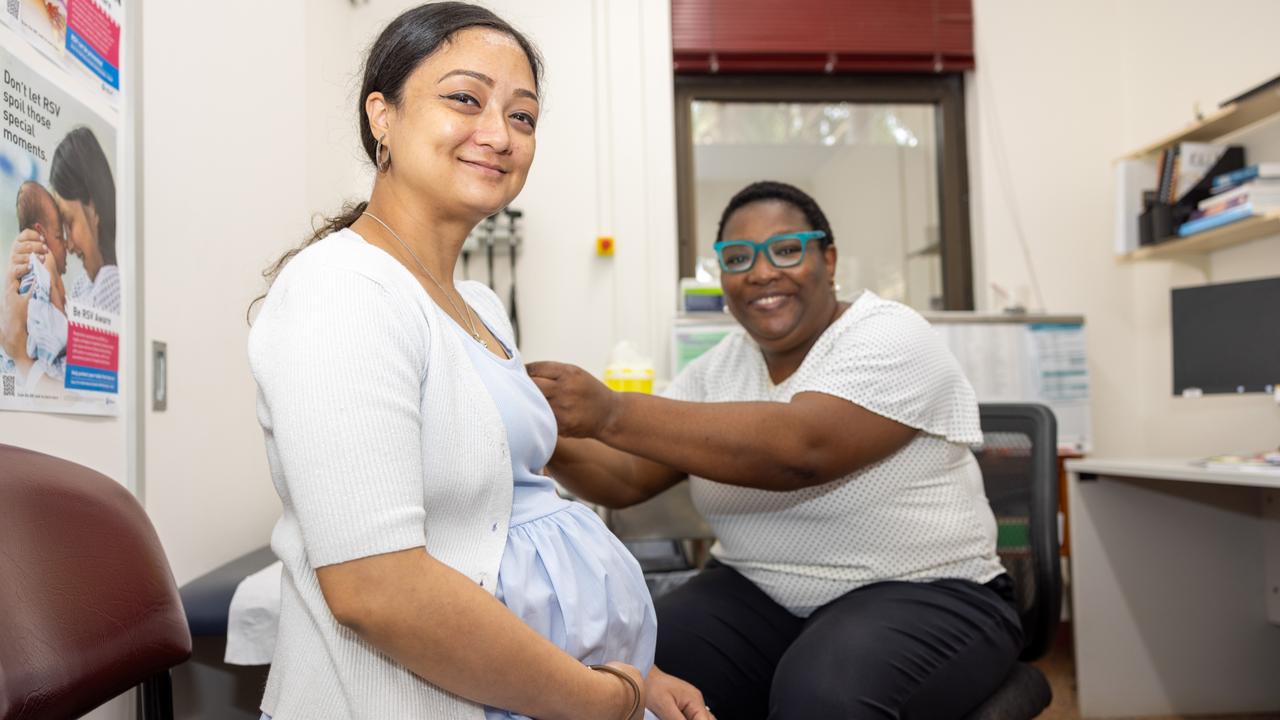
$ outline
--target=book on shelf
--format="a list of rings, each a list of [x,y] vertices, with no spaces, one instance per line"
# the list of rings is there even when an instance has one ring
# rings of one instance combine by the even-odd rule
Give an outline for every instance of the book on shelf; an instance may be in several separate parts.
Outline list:
[[[1258,206],[1251,202],[1241,204],[1217,213],[1186,222],[1178,227],[1178,237],[1185,237],[1229,224],[1250,217],[1256,213],[1263,213],[1273,210],[1280,209],[1280,204],[1273,204]]]
[[[1280,178],[1271,179],[1259,178],[1242,183],[1224,191],[1210,196],[1200,201],[1197,206],[1200,209],[1225,202],[1240,197],[1260,197],[1272,195],[1280,195]]]
[[[1175,146],[1170,146],[1162,151],[1159,162],[1158,173],[1157,199],[1159,203],[1169,204],[1170,187],[1173,168],[1173,159],[1176,151]]]
[[[1269,179],[1273,180],[1280,179],[1280,162],[1265,162],[1250,165],[1231,172],[1220,174],[1213,178],[1211,190],[1214,194],[1226,191],[1251,180],[1260,179]]]
[[[1238,195],[1219,202],[1209,204],[1201,203],[1201,207],[1195,211],[1190,215],[1189,220],[1195,220],[1204,217],[1208,217],[1225,211],[1240,205],[1250,202],[1249,196],[1245,195]],[[1277,202],[1280,202],[1280,194],[1273,199]]]

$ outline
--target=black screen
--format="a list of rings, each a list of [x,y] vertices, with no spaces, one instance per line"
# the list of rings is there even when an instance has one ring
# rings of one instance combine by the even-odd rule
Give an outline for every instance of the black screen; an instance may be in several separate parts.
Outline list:
[[[1268,392],[1280,381],[1280,277],[1253,281],[1216,284],[1172,290],[1173,393],[1177,396],[1190,387],[1207,393]]]

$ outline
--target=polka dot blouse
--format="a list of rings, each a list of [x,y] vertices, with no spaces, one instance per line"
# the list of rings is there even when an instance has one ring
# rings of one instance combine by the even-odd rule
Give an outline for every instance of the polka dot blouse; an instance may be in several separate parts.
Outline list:
[[[758,345],[740,328],[689,365],[663,394],[673,399],[709,402],[760,401],[788,402],[798,392],[819,392],[838,397],[920,431],[911,442],[890,457],[829,483],[788,493],[737,487],[701,478],[691,478],[693,502],[718,535],[712,555],[741,572],[792,613],[802,616],[858,587],[883,580],[926,581],[950,577],[984,583],[1004,572],[996,554],[996,523],[984,493],[980,470],[969,446],[982,441],[976,398],[957,362],[927,322],[913,310],[867,291],[823,333],[794,374],[779,384],[773,385]]]

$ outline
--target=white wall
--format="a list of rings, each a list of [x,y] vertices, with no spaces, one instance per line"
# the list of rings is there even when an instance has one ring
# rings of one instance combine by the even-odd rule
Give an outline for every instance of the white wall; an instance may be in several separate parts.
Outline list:
[[[2,412],[0,416],[0,443],[26,448],[63,458],[87,466],[116,480],[122,484],[127,484],[126,421],[121,417],[91,417],[11,412]],[[121,342],[121,366],[134,361]],[[121,404],[127,402],[132,389],[121,384]]]
[[[1218,102],[1280,72],[1280,50],[1267,33],[1280,19],[1280,4],[1258,0],[1232,0],[1214,6],[1214,17],[1231,19],[1231,33],[1207,31],[1203,4],[1138,0],[1131,2],[1019,3],[1012,0],[974,0],[976,71],[968,81],[971,186],[978,302],[983,309],[994,306],[987,283],[997,283],[1053,312],[1081,312],[1087,316],[1096,455],[1197,455],[1272,447],[1280,427],[1280,408],[1258,395],[1187,400],[1170,398],[1169,289],[1174,286],[1280,274],[1280,239],[1271,239],[1216,254],[1207,261],[1208,275],[1187,264],[1166,261],[1124,265],[1112,258],[1113,159],[1190,122],[1194,103],[1211,112]],[[1042,304],[1031,290],[1032,267],[1042,288]]]
[[[261,433],[255,415],[255,389],[247,367],[245,309],[263,284],[259,272],[281,249],[300,240],[307,225],[308,120],[304,31],[308,8],[319,4],[300,1],[209,3],[190,0],[147,2],[143,14],[144,281],[146,337],[168,343],[168,410],[145,414],[145,501],[180,584],[266,542],[280,507],[268,476]]]

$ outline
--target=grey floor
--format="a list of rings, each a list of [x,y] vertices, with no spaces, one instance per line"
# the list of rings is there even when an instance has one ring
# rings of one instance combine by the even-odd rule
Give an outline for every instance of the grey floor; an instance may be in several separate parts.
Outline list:
[[[1050,707],[1038,717],[1042,720],[1077,720],[1081,718],[1078,705],[1075,683],[1074,657],[1070,641],[1071,631],[1069,623],[1059,626],[1059,635],[1054,645],[1046,656],[1034,664],[1044,672],[1053,690],[1054,700]],[[1193,717],[1203,720],[1280,720],[1280,713],[1246,715],[1211,715],[1189,716],[1170,715],[1158,716],[1144,716],[1131,720],[1172,720],[1185,717]]]

